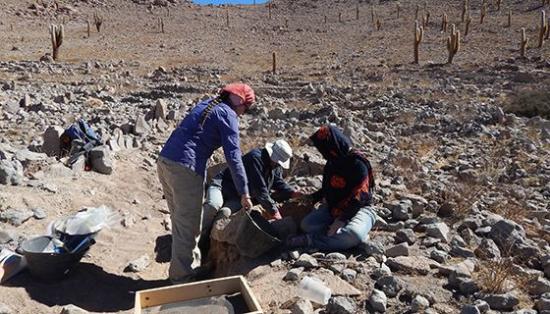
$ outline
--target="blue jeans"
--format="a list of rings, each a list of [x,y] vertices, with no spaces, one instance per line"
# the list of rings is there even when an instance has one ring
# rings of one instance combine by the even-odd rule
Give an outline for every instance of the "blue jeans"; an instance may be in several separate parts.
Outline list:
[[[356,246],[362,242],[368,239],[368,233],[372,228],[376,221],[376,217],[369,206],[363,207],[357,213],[346,225],[338,230],[333,236],[326,236],[329,226],[335,221],[326,205],[322,205],[317,209],[315,209],[304,218],[301,223],[302,230],[307,234],[309,246],[325,251],[331,251],[346,250]]]
[[[232,198],[224,200],[221,187],[216,185],[212,185],[207,188],[205,204],[203,206],[203,219],[202,230],[209,232],[214,220],[217,213],[222,207],[228,207],[234,213],[241,209],[241,203],[240,198]]]

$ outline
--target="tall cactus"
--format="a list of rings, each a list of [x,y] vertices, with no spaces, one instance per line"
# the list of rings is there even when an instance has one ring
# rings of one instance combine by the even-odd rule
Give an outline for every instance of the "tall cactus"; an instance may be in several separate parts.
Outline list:
[[[483,24],[485,16],[486,16],[487,10],[487,4],[485,0],[483,0],[481,8],[480,17],[480,24]]]
[[[422,41],[423,37],[423,27],[419,25],[418,21],[415,21],[415,28],[414,47],[414,63],[417,64],[419,63],[419,46]]]
[[[470,26],[472,20],[470,12],[468,12],[467,15],[465,23],[464,37],[466,37],[467,36],[469,32]]]
[[[49,32],[51,37],[52,49],[52,55],[54,60],[57,60],[59,55],[59,50],[62,44],[63,44],[64,34],[64,26],[62,25],[55,25],[51,24],[49,28]]]
[[[96,27],[96,29],[98,33],[101,32],[101,28],[103,23],[103,17],[96,12],[93,16],[94,20],[94,23]]]
[[[466,14],[469,10],[469,2],[468,0],[464,0],[463,3],[462,11],[461,16],[461,21],[464,22],[465,20]]]
[[[543,45],[545,40],[546,33],[548,32],[549,28],[548,22],[546,19],[545,11],[543,9],[541,12],[541,24],[539,32],[539,41],[538,46],[540,49]]]
[[[520,50],[520,54],[523,59],[525,56],[526,49],[529,41],[529,39],[526,35],[526,31],[525,28],[521,28],[521,35]]]
[[[454,57],[459,50],[460,48],[460,31],[457,31],[456,28],[455,24],[451,24],[451,33],[449,37],[447,39],[447,48],[449,53],[448,64],[452,64]]]
[[[446,33],[448,28],[448,16],[445,12],[444,14],[443,12],[442,21],[441,31]]]
[[[509,9],[508,14],[508,22],[507,27],[509,27],[510,28],[512,24],[512,11],[513,10]]]

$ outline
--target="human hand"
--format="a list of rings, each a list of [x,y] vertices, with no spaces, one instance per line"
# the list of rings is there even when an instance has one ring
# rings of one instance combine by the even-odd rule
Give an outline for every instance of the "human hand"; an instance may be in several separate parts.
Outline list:
[[[278,210],[273,213],[268,213],[269,218],[267,219],[272,220],[279,220],[283,219],[283,218]]]
[[[329,227],[329,229],[327,233],[327,236],[331,236],[335,235],[338,231],[340,229],[345,226],[345,222],[342,221],[338,219],[336,219]]]
[[[251,197],[247,194],[243,194],[241,197],[241,203],[242,209],[246,210],[250,210],[253,206],[252,202],[251,201]]]

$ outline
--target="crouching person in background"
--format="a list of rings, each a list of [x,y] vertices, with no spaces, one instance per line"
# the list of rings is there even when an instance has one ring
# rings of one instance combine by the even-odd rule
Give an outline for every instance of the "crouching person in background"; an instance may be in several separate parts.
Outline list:
[[[261,205],[268,219],[281,219],[277,203],[272,197],[272,192],[277,192],[281,201],[285,201],[289,199],[302,196],[302,194],[296,191],[286,183],[282,176],[283,169],[289,169],[290,165],[290,160],[293,153],[289,144],[284,140],[278,140],[273,143],[267,143],[264,148],[256,148],[244,155],[242,159],[248,180],[248,187],[253,203]],[[223,215],[227,216],[241,209],[241,204],[239,200],[239,196],[232,178],[230,171],[226,168],[214,177],[207,190],[206,202],[203,207],[204,220],[203,221],[203,230],[208,232],[211,228],[216,216],[223,208]],[[203,234],[206,240],[208,234]]]
[[[351,147],[351,140],[337,128],[332,126],[323,126],[310,137],[308,142],[316,147],[326,161],[323,173],[322,188],[313,194],[305,197],[314,204],[323,201],[321,205],[306,216],[301,223],[301,228],[305,234],[289,238],[286,243],[290,247],[310,247],[325,251],[335,251],[349,249],[356,246],[368,238],[368,233],[376,222],[377,216],[370,206],[373,196],[373,191],[375,183],[370,163],[363,153]]]

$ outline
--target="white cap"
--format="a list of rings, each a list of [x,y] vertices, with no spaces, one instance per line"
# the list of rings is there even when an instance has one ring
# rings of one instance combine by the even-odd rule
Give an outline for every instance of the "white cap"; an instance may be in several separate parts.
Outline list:
[[[278,140],[273,143],[266,143],[265,147],[272,161],[278,164],[285,169],[290,169],[290,159],[293,154],[292,149],[288,143],[284,140]]]

